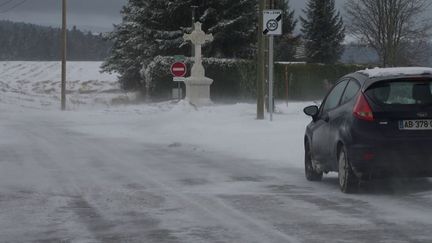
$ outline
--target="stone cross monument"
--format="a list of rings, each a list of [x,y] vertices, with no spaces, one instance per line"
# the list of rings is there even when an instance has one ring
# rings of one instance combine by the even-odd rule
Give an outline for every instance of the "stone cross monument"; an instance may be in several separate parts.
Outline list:
[[[185,82],[186,86],[186,98],[193,104],[198,106],[211,104],[210,95],[210,86],[213,82],[213,80],[205,76],[205,70],[202,63],[202,45],[213,40],[212,34],[208,35],[204,33],[202,29],[202,25],[200,22],[196,22],[194,31],[190,34],[184,34],[183,39],[186,41],[191,41],[195,48],[195,52],[194,63],[192,68],[190,77],[186,78]]]

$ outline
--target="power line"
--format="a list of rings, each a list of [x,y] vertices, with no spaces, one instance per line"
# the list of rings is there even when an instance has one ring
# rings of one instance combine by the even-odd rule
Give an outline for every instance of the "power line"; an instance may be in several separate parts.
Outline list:
[[[29,0],[22,0],[22,1],[14,5],[8,9],[0,12],[0,14],[3,14],[9,12],[18,7],[22,5],[28,1]]]

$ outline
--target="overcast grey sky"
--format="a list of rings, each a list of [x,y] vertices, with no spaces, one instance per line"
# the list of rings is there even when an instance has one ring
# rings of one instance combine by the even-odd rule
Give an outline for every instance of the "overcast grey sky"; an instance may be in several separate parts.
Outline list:
[[[120,9],[128,0],[68,0],[69,9],[68,10],[68,25],[71,26],[75,25],[84,30],[103,31],[108,31],[112,29],[113,24],[121,22]],[[24,22],[53,26],[60,26],[61,17],[60,13],[61,9],[61,0],[28,0],[23,4],[12,10],[8,11],[10,8],[25,0],[11,0],[12,2],[3,6],[2,5],[10,0],[0,0],[0,19],[8,19],[8,20]],[[305,7],[306,0],[291,0],[290,3],[295,10],[297,15],[301,13],[301,9]],[[340,7],[347,0],[336,0],[337,7]],[[2,12],[7,11],[6,14]]]

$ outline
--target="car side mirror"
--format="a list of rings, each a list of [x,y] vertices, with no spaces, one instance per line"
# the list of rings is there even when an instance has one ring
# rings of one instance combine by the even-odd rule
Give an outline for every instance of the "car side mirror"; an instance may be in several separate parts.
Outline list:
[[[314,121],[315,119],[316,121],[317,115],[318,117],[319,110],[318,106],[314,105],[310,106],[307,107],[303,109],[305,110],[303,110],[305,114],[312,117]]]

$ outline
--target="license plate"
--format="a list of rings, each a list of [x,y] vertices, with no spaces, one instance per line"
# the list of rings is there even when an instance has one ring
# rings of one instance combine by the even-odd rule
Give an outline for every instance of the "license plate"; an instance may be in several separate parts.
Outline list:
[[[430,119],[427,119],[423,120],[405,120],[399,121],[399,129],[402,130],[432,130],[432,120]]]

